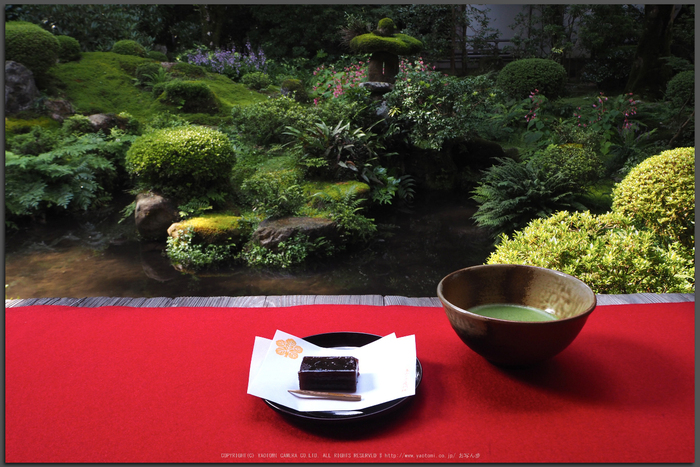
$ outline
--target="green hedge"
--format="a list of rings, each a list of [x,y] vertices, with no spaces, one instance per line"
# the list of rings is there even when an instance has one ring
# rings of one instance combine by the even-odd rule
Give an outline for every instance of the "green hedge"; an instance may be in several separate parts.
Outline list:
[[[508,63],[500,72],[497,79],[497,86],[514,98],[523,99],[528,97],[531,92],[538,91],[549,99],[556,99],[564,94],[567,75],[565,68],[553,60],[533,58],[519,60]]]
[[[198,126],[184,126],[168,129],[158,130],[142,136],[135,141],[127,153],[126,160],[126,169],[133,176],[137,178],[140,185],[178,197],[189,199],[201,195],[206,195],[215,184],[228,184],[228,178],[235,163],[235,155],[227,136],[216,130]]]
[[[131,40],[122,40],[115,42],[110,52],[116,53],[122,55],[130,55],[134,56],[145,57],[146,53],[145,48],[135,41]]]
[[[669,100],[674,107],[680,107],[685,104],[690,108],[694,107],[694,93],[695,89],[694,70],[688,70],[679,73],[672,78],[667,84],[666,99]]]
[[[616,213],[610,213],[598,216],[585,212],[572,213],[562,211],[546,219],[537,219],[510,238],[504,238],[487,260],[487,264],[523,264],[543,267],[560,271],[578,278],[586,283],[598,294],[661,293],[694,293],[694,266],[693,255],[679,244],[665,245],[653,231],[636,229],[629,218]]]
[[[177,79],[163,83],[163,95],[159,98],[165,103],[178,106],[183,112],[194,113],[208,113],[212,114],[218,112],[218,104],[215,95],[205,83],[200,81],[185,81]],[[154,94],[158,91],[154,87]]]
[[[629,217],[640,227],[649,229],[663,237],[667,237],[673,241],[679,241],[687,247],[694,246],[695,194],[695,149],[687,147],[669,150],[647,159],[631,170],[628,174],[613,190],[613,210]]]
[[[64,35],[60,35],[55,37],[59,42],[60,46],[59,59],[63,62],[80,60],[81,56],[81,48],[80,44],[77,40],[72,37]]]
[[[5,26],[5,60],[14,61],[20,63],[32,71],[36,80],[42,80],[49,68],[56,64],[61,48],[59,41],[54,35],[38,26],[27,22],[7,22]]]

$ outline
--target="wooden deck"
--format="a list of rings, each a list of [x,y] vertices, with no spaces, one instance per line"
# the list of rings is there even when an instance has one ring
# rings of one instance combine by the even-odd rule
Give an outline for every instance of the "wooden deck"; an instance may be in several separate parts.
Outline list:
[[[5,300],[5,307],[10,308],[34,305],[59,305],[83,307],[116,306],[147,307],[278,307],[315,304],[346,304],[384,306],[394,305],[436,307],[442,307],[438,297],[414,297],[371,295],[293,295],[289,296],[247,296],[231,297],[227,296],[211,297],[179,297],[171,298],[165,297],[143,298],[119,297],[48,298],[12,299]],[[633,304],[675,302],[695,302],[695,294],[651,294],[641,293],[639,294],[613,295],[597,294],[598,305]]]

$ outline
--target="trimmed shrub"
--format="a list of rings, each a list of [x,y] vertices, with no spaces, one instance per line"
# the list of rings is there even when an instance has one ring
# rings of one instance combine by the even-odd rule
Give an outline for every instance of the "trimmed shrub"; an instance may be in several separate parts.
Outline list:
[[[668,238],[669,242],[679,241],[689,249],[694,246],[695,193],[694,148],[676,148],[647,159],[632,169],[628,174],[613,190],[613,211],[628,216],[640,227],[648,228],[660,236]]]
[[[185,81],[177,79],[163,83],[163,91],[164,95],[160,97],[165,103],[178,106],[183,112],[194,113],[216,113],[218,110],[218,104],[215,95],[211,90],[204,82],[196,81]],[[154,86],[154,95],[156,90]]]
[[[292,141],[292,137],[284,134],[287,126],[298,128],[304,128],[312,125],[312,118],[306,108],[291,98],[283,97],[245,106],[235,106],[232,110],[232,121],[241,137],[252,144],[263,146],[275,143],[282,143]]]
[[[64,35],[59,35],[55,37],[59,42],[60,45],[59,58],[62,62],[75,61],[81,59],[81,48],[80,44],[77,40],[72,37]]]
[[[241,79],[242,84],[243,84],[254,90],[262,90],[268,87],[272,83],[268,75],[262,72],[254,72],[245,74]]]
[[[156,51],[151,51],[147,52],[146,57],[161,62],[166,62],[168,61],[168,57],[164,53]]]
[[[512,97],[519,99],[526,99],[533,91],[537,90],[551,100],[556,99],[564,94],[567,75],[565,68],[553,60],[533,58],[514,61],[507,64],[500,72],[497,79],[497,86]]]
[[[122,55],[129,55],[142,57],[146,57],[146,52],[144,47],[137,42],[133,40],[122,40],[115,42],[111,50],[111,52]]]
[[[177,77],[194,78],[201,78],[206,76],[206,70],[202,66],[194,65],[189,63],[183,62],[177,62],[171,67],[170,71],[173,75]]]
[[[668,82],[666,92],[666,99],[670,101],[673,106],[679,108],[685,104],[691,109],[694,105],[694,93],[695,89],[694,74],[694,70],[688,70],[679,73],[676,75]]]
[[[56,64],[61,47],[58,39],[49,32],[36,25],[26,22],[7,22],[5,26],[5,60],[14,61],[20,63],[32,71],[36,80],[42,80],[49,68]]]
[[[78,114],[69,117],[65,119],[62,125],[62,131],[67,135],[82,135],[88,133],[94,133],[95,129],[87,116]]]
[[[259,170],[252,176],[243,182],[240,189],[244,201],[252,207],[254,211],[261,212],[267,217],[279,217],[296,214],[306,200],[304,191],[300,185],[299,171],[292,169],[284,170],[270,171]]]
[[[594,151],[588,149],[580,144],[571,143],[558,145],[554,144],[550,145],[544,150],[536,153],[533,157],[543,168],[548,176],[552,177],[560,172],[568,182],[571,190],[577,193],[581,192],[588,186],[594,183],[601,177],[604,166]]]
[[[188,199],[201,195],[205,195],[217,184],[228,184],[228,178],[235,163],[235,155],[227,136],[216,130],[198,126],[184,126],[170,129],[158,130],[140,137],[133,143],[126,156],[126,169],[132,176],[136,177],[141,185],[172,196]]]
[[[301,80],[297,79],[287,79],[282,82],[281,87],[281,92],[283,96],[291,98],[301,103],[305,103],[309,101],[308,94]]]
[[[587,212],[571,213],[562,211],[546,219],[537,219],[510,238],[504,237],[495,250],[487,260],[487,264],[525,264],[553,269],[575,276],[589,285],[596,294],[660,293],[694,293],[694,264],[692,254],[678,244],[663,245],[653,232],[646,230],[637,230],[632,224],[632,220],[614,212],[596,216]]]

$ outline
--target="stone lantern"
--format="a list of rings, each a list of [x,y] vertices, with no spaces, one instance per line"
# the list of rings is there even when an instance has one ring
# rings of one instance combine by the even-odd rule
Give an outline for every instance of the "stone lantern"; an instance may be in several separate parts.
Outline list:
[[[354,37],[349,44],[352,50],[359,53],[372,53],[368,65],[368,79],[370,83],[394,83],[399,70],[399,55],[412,55],[418,53],[422,48],[422,42],[410,36],[396,32],[396,28],[392,20],[387,17],[379,21],[377,30]]]

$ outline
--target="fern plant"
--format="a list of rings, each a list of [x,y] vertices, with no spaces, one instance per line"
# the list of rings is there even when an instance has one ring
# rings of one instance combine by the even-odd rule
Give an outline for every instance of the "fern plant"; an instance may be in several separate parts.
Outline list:
[[[119,132],[108,136],[97,134],[88,134],[80,136],[71,136],[61,142],[59,146],[50,151],[35,155],[18,154],[7,151],[5,161],[5,205],[8,215],[17,217],[36,215],[48,209],[77,210],[87,210],[111,199],[111,191],[116,184],[118,167],[122,165],[127,150],[136,137]]]
[[[104,157],[86,153],[83,157],[69,157],[65,149],[61,151],[54,151],[36,156],[17,155],[10,152],[5,152],[6,162],[5,206],[8,212],[15,216],[24,216],[36,214],[42,210],[55,206],[64,209],[86,210],[95,204],[108,201],[111,197],[100,184],[99,179],[100,174],[115,174],[115,166]]]
[[[520,163],[512,159],[504,158],[485,172],[485,177],[475,189],[472,198],[480,205],[474,217],[478,225],[492,229],[497,238],[502,234],[509,234],[526,226],[533,219],[547,217],[559,210],[586,210],[585,206],[577,202],[573,193],[568,179],[561,173],[551,174],[535,160]]]

